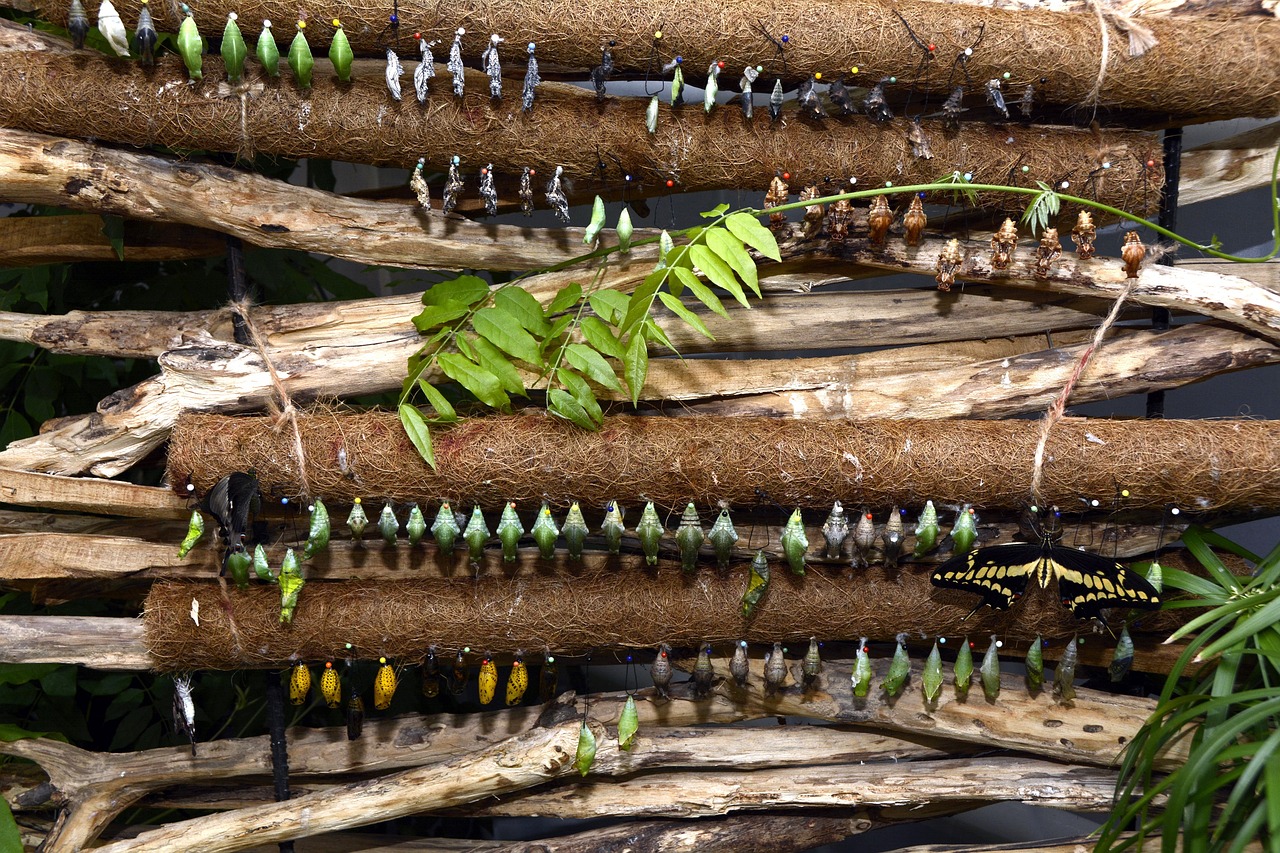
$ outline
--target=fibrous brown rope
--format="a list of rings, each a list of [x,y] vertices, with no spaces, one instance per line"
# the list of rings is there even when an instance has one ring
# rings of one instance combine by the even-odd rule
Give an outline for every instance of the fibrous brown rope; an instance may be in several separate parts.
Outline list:
[[[346,503],[357,497],[428,503],[443,498],[497,508],[508,500],[602,505],[614,499],[633,505],[650,499],[665,507],[712,506],[721,501],[741,508],[765,502],[828,509],[835,498],[852,507],[921,506],[927,498],[938,503],[1017,508],[1028,498],[1040,423],[1032,421],[817,421],[719,417],[676,418],[613,416],[595,433],[543,414],[479,417],[433,431],[437,472],[419,458],[394,413],[318,411],[299,420],[313,495]],[[1227,421],[1064,419],[1056,425],[1047,444],[1042,500],[1068,506],[1087,496],[1109,501],[1122,487],[1131,491],[1125,507],[1156,509],[1172,504],[1195,510],[1280,509],[1280,424],[1266,421]],[[281,461],[293,455],[265,418],[188,414],[181,417],[170,438],[168,477],[171,484],[193,483],[202,494],[229,471],[255,469],[266,494],[302,495],[302,484]]]

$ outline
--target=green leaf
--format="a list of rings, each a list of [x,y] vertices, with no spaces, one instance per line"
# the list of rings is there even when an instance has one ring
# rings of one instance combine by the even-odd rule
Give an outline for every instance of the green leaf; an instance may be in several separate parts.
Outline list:
[[[564,342],[561,339],[562,334],[574,323],[575,315],[571,314],[562,314],[552,323],[548,335],[544,340],[540,348],[544,354],[553,347],[557,348]]]
[[[426,397],[428,402],[437,413],[435,420],[439,422],[453,422],[457,420],[457,416],[453,407],[440,391],[424,379],[420,378],[418,385]],[[430,440],[428,436],[426,445],[430,446]],[[419,412],[415,407],[410,407],[415,412]],[[406,432],[410,431],[406,424]],[[412,440],[412,433],[409,434]],[[425,453],[423,458],[427,458]]]
[[[456,302],[471,305],[476,304],[490,295],[490,287],[484,280],[472,275],[462,275],[457,278],[437,283],[422,294],[423,305],[439,305],[448,302]]]
[[[631,398],[633,405],[637,404],[647,375],[648,363],[647,344],[644,335],[637,331],[629,340],[624,361],[624,373],[627,384],[631,392]]]
[[[730,293],[740,304],[749,305],[741,286],[735,278],[734,274],[722,259],[707,247],[700,245],[690,247],[690,254],[694,262],[704,275],[715,284]]]
[[[101,214],[102,224],[102,234],[108,241],[119,260],[124,262],[124,222],[123,217],[109,214]]]
[[[543,308],[536,298],[519,286],[509,286],[497,291],[494,295],[494,306],[511,317],[521,326],[534,335],[541,337],[546,335],[550,327],[543,313]]]
[[[600,353],[583,344],[575,343],[565,347],[565,357],[569,364],[593,381],[602,386],[622,393],[624,390],[611,367]]]
[[[473,338],[464,334],[458,334],[455,339],[455,344],[459,351],[468,359],[479,362],[478,356],[475,351],[475,343],[480,338]]]
[[[447,301],[437,305],[428,305],[417,315],[412,318],[415,327],[420,333],[424,333],[436,327],[460,318],[466,315],[470,310],[470,306],[457,301]]]
[[[62,666],[41,678],[41,688],[48,696],[67,697],[73,697],[76,693],[77,667],[73,666]]]
[[[490,371],[455,353],[444,353],[437,357],[437,362],[446,375],[458,382],[484,404],[496,409],[507,410],[511,404],[497,377]]]
[[[574,423],[585,430],[594,431],[597,427],[581,404],[568,392],[562,389],[552,389],[548,394],[548,409],[552,414],[570,421]]]
[[[0,685],[12,684],[17,685],[41,679],[58,668],[60,664],[2,664],[0,668]]]
[[[472,325],[477,333],[509,354],[534,366],[542,366],[541,352],[536,340],[522,327],[513,321],[508,314],[496,308],[485,308],[476,312],[472,320]]]
[[[692,271],[677,267],[674,271],[673,280],[678,279],[684,283],[696,297],[715,313],[729,320],[729,315],[721,301]]]
[[[505,392],[519,396],[526,396],[523,380],[518,371],[511,363],[506,355],[489,341],[483,338],[477,338],[473,343],[475,350],[475,360],[483,367],[491,372],[499,381],[501,387]]]
[[[6,799],[0,797],[0,853],[23,853],[24,849],[19,828]]]
[[[574,281],[560,289],[545,310],[545,315],[548,320],[556,314],[567,310],[578,303],[582,296],[582,286]]]
[[[665,347],[673,353],[679,356],[679,353],[671,342],[663,329],[649,316],[642,325],[644,332],[644,337],[648,340],[661,345]]]
[[[709,339],[714,340],[713,336],[699,317],[691,311],[677,298],[666,292],[657,294],[665,306],[700,333]]]
[[[625,316],[619,326],[620,331],[624,333],[629,332],[648,315],[654,296],[666,280],[669,270],[656,270],[648,275],[644,280],[635,290]]]
[[[729,208],[729,203],[722,203],[709,211],[701,212],[700,214],[701,218],[714,219],[721,217]]]
[[[99,678],[93,678],[83,679],[80,685],[88,694],[95,696],[114,696],[132,684],[135,676],[131,673],[108,673]]]
[[[108,748],[111,752],[133,745],[138,737],[154,718],[154,710],[150,707],[138,707],[130,711],[124,716],[116,727]]]
[[[593,311],[607,323],[617,325],[628,310],[631,301],[631,297],[616,290],[606,288],[597,290],[590,294],[588,301]]]
[[[724,223],[730,232],[762,255],[775,261],[781,261],[780,253],[776,239],[770,230],[761,224],[756,217],[745,213],[734,213],[727,217]]]
[[[399,415],[403,428],[424,461],[434,470],[436,469],[429,428],[422,414],[416,407],[402,403],[399,407]]]
[[[587,316],[581,322],[580,329],[584,337],[597,351],[620,360],[625,359],[626,352],[625,348],[604,322],[597,317]]]
[[[761,297],[756,266],[754,261],[743,246],[742,241],[721,228],[709,228],[704,232],[705,244],[731,267],[739,277],[757,296]],[[745,307],[750,307],[745,300],[741,300]]]
[[[12,742],[18,740],[48,737],[59,741],[66,742],[67,738],[59,732],[38,732],[26,730],[15,724],[9,723],[0,723],[0,742]],[[0,797],[0,803],[4,799]]]
[[[589,419],[597,426],[603,422],[603,413],[595,397],[594,393],[585,379],[573,371],[563,367],[556,370],[556,378],[573,396],[586,413]]]

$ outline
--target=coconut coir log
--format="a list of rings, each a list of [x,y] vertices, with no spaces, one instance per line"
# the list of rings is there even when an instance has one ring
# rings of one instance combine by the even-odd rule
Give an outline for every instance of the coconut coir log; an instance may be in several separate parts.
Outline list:
[[[765,189],[778,170],[789,169],[795,188],[833,176],[857,176],[861,185],[928,183],[955,169],[971,172],[977,181],[1073,182],[1109,205],[1142,214],[1155,212],[1162,180],[1160,144],[1153,134],[1131,131],[1091,131],[968,123],[961,132],[947,134],[936,120],[921,123],[935,155],[931,161],[912,156],[906,119],[880,124],[856,118],[818,123],[795,118],[774,127],[764,108],[747,124],[736,107],[664,112],[655,135],[644,132],[646,102],[639,98],[612,98],[599,105],[593,95],[573,86],[545,84],[531,113],[522,113],[514,94],[496,105],[488,96],[487,77],[473,72],[465,98],[452,97],[444,68],[425,108],[408,92],[401,103],[389,99],[380,67],[366,63],[347,86],[317,68],[312,90],[301,93],[286,72],[280,80],[264,79],[255,64],[240,95],[228,90],[219,60],[205,56],[203,82],[191,85],[177,57],[160,60],[152,71],[135,62],[56,49],[30,50],[31,36],[0,24],[0,124],[13,128],[138,145],[332,159],[408,168],[424,157],[429,171],[443,171],[450,157],[458,155],[472,196],[478,169],[491,163],[498,178],[514,179],[527,166],[548,178],[559,164],[569,180],[599,183],[601,157],[611,165],[603,179],[621,184],[621,169],[632,175],[630,196],[669,193],[665,181],[674,180],[677,191]],[[982,203],[1008,206],[1009,197],[987,194]],[[543,205],[540,177],[535,201]],[[440,184],[432,188],[439,211]]]
[[[1028,499],[1040,421],[821,421],[718,417],[677,418],[609,416],[599,432],[588,432],[546,414],[480,417],[432,430],[437,471],[421,460],[393,412],[345,413],[320,410],[298,421],[312,496],[345,503],[358,498],[426,503],[444,498],[494,509],[509,500],[602,506],[609,500],[682,508],[688,500],[706,508],[722,502],[741,507],[768,502],[828,510],[835,498],[852,507],[920,506],[926,501],[1015,509]],[[1280,509],[1280,424],[1267,421],[1222,421],[1066,419],[1055,426],[1048,442],[1041,500],[1073,507],[1082,495],[1108,499],[1121,487],[1129,490],[1125,508],[1162,508],[1171,504],[1200,511]],[[183,495],[188,482],[202,495],[228,472],[253,469],[268,496],[298,496],[302,489],[291,429],[275,430],[271,418],[185,414],[171,433],[167,479]]]
[[[964,76],[978,86],[1009,73],[1006,87],[1016,101],[1027,84],[1037,85],[1039,103],[1085,106],[1099,76],[1105,36],[1109,47],[1097,99],[1100,106],[1144,110],[1187,118],[1270,117],[1280,110],[1280,24],[1268,18],[1227,20],[1138,18],[1158,42],[1139,58],[1128,56],[1128,35],[1110,19],[1104,34],[1093,12],[1055,12],[1024,8],[1015,11],[915,0],[852,2],[837,0],[788,0],[767,5],[711,0],[685,0],[675,20],[669,3],[604,0],[585,4],[564,0],[544,0],[535,4],[462,0],[444,5],[411,0],[398,3],[399,34],[387,28],[390,5],[384,0],[333,0],[306,28],[314,51],[322,55],[334,32],[329,19],[340,18],[355,49],[376,56],[398,41],[402,55],[416,58],[417,46],[409,35],[417,31],[447,48],[457,27],[464,27],[463,59],[476,68],[491,32],[507,39],[500,53],[508,74],[523,74],[526,42],[535,42],[541,64],[584,71],[601,63],[601,47],[609,41],[617,74],[641,75],[681,55],[687,73],[696,80],[716,60],[727,63],[720,85],[733,87],[745,66],[764,65],[765,92],[776,74],[793,84],[817,71],[829,77],[857,66],[852,85],[870,86],[883,77],[896,76],[903,86],[943,94],[958,80],[952,65],[971,46]],[[279,37],[288,38],[283,22],[295,20],[298,5],[269,0],[206,0],[192,5],[205,38],[219,38],[228,12],[237,12],[244,35],[253,43],[263,17],[276,22]],[[181,20],[177,5],[151,4],[159,28],[176,32]],[[65,25],[67,6],[57,0],[36,0],[42,15]],[[125,20],[136,20],[140,0],[124,0],[118,5]],[[773,41],[789,34],[784,63]],[[936,47],[931,54],[913,40],[904,19],[919,39]]]
[[[664,642],[676,647],[741,640],[760,643],[799,641],[815,635],[828,641],[889,640],[902,631],[929,637],[997,634],[1010,640],[1071,637],[1085,626],[1057,602],[1051,591],[1031,587],[1021,603],[1006,612],[983,609],[966,620],[976,601],[975,595],[932,587],[927,572],[890,572],[879,566],[856,572],[852,581],[815,568],[802,577],[791,575],[783,564],[773,565],[771,586],[752,619],[743,619],[741,600],[748,581],[745,564],[724,572],[683,573],[677,563],[662,561],[659,571],[612,571],[390,582],[355,581],[313,582],[302,590],[292,624],[280,625],[280,595],[275,587],[254,583],[246,592],[206,582],[157,582],[145,603],[146,643],[158,670],[222,669],[285,665],[296,659],[315,661],[350,656],[344,644],[351,643],[363,657],[385,655],[405,664],[423,660],[433,644],[442,655],[468,646],[478,653],[505,654],[546,649],[569,656],[607,648],[650,648]],[[1144,614],[1132,631],[1168,630],[1174,623],[1166,614]],[[193,600],[199,601],[199,626],[192,620]]]

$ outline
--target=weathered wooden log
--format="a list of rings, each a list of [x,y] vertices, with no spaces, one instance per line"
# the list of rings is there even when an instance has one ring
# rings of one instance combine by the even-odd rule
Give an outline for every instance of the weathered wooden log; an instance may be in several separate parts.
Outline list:
[[[501,508],[507,501],[578,500],[585,506],[651,501],[666,507],[760,504],[762,492],[781,505],[828,509],[837,498],[849,506],[914,506],[926,495],[940,504],[1016,508],[1028,497],[1040,424],[1032,421],[792,421],[771,419],[610,417],[599,432],[586,432],[551,416],[536,414],[473,418],[435,432],[437,470],[427,466],[404,435],[395,413],[326,414],[299,419],[307,482],[313,494],[348,502],[358,497],[383,496],[395,501],[429,503],[447,495],[461,503]],[[1122,486],[1133,492],[1124,500],[1128,508],[1162,508],[1172,503],[1203,511],[1231,508],[1280,508],[1280,488],[1268,474],[1280,466],[1280,425],[1264,421],[1114,421],[1102,419],[1065,419],[1054,428],[1047,443],[1041,501],[1066,507],[1086,496],[1109,496]],[[177,489],[189,483],[202,495],[231,470],[256,470],[264,493],[293,497],[303,493],[291,438],[273,432],[268,418],[185,414],[171,436],[168,479]]]
[[[655,59],[663,63],[680,54],[693,76],[717,61],[727,62],[726,86],[748,65],[765,64],[794,83],[816,72],[829,74],[858,65],[857,83],[867,85],[890,75],[919,89],[946,94],[948,65],[985,31],[986,38],[967,61],[970,78],[983,81],[1011,73],[1008,85],[1013,92],[1036,83],[1040,99],[1056,105],[1097,104],[1196,118],[1270,116],[1280,112],[1280,73],[1269,60],[1280,50],[1280,27],[1264,17],[1217,21],[1192,18],[1142,20],[1159,43],[1140,57],[1129,57],[1125,32],[1111,22],[1100,32],[1100,19],[1093,14],[1048,12],[1038,8],[1015,11],[904,0],[855,4],[825,2],[813,7],[776,7],[763,16],[753,7],[692,0],[678,25],[672,25],[669,8],[657,3],[602,3],[587,9],[562,1],[541,7],[535,19],[523,9],[464,2],[446,10],[413,0],[397,7],[405,29],[448,41],[458,25],[478,34],[502,33],[514,47],[534,40],[543,63],[585,70],[600,63],[600,45],[609,41],[618,73],[646,74]],[[342,19],[356,49],[379,54],[387,42],[386,7],[370,0],[344,0],[329,7],[329,13]],[[263,17],[279,22],[292,20],[297,10],[268,1],[253,3],[202,3],[198,15],[207,35],[216,36],[228,12],[237,10],[250,37]],[[65,21],[66,9],[48,0],[37,0],[37,7],[53,20]],[[768,39],[791,33],[782,68],[776,68],[777,48]],[[156,10],[165,27],[177,31],[179,11]],[[936,54],[924,53],[903,22],[936,46]],[[467,60],[475,64],[484,37],[478,36],[466,48]],[[328,40],[333,28],[317,20],[312,39]],[[126,19],[136,17],[137,2],[126,0],[121,7]],[[840,32],[841,38],[811,37]],[[997,37],[1018,32],[1017,40]],[[929,59],[944,58],[932,69]]]
[[[114,261],[118,259],[115,248],[105,235],[103,218],[91,215],[60,215],[23,217],[11,216],[0,219],[0,266],[18,266],[85,261]],[[215,256],[225,252],[225,240],[213,232],[176,225],[128,221],[124,223],[123,246],[124,257],[131,261],[170,261]]]
[[[348,85],[319,70],[307,93],[286,81],[253,79],[237,92],[219,88],[220,60],[205,56],[204,82],[192,86],[178,57],[159,58],[153,71],[131,61],[64,52],[65,43],[51,38],[48,50],[25,49],[32,36],[23,32],[20,49],[8,35],[17,24],[0,26],[0,122],[9,127],[137,145],[324,158],[410,168],[422,157],[432,170],[442,170],[454,155],[461,157],[464,171],[475,174],[486,164],[512,180],[527,166],[548,178],[557,167],[577,182],[623,181],[623,174],[600,175],[601,152],[632,177],[630,195],[667,195],[669,179],[683,191],[723,189],[764,191],[778,169],[789,169],[795,181],[817,183],[829,175],[856,176],[868,185],[928,183],[942,171],[960,169],[997,180],[1022,173],[1026,181],[1083,181],[1109,161],[1106,180],[1094,183],[1100,201],[1141,214],[1154,212],[1162,172],[1157,138],[1148,133],[967,123],[959,132],[947,132],[939,119],[925,119],[921,125],[931,141],[933,160],[912,157],[906,118],[880,125],[859,119],[813,123],[797,119],[773,128],[766,109],[747,128],[754,142],[726,158],[723,140],[743,131],[743,116],[735,109],[667,112],[654,134],[644,133],[646,98],[610,98],[602,104],[581,88],[548,82],[539,88],[536,109],[527,113],[489,98],[486,76],[472,71],[468,95],[458,100],[438,86],[425,108],[412,98],[397,102],[387,96],[382,63],[361,65]],[[424,220],[443,233],[447,219],[405,210],[406,219]],[[978,197],[1003,209],[1007,196]],[[276,226],[268,217],[259,226]]]
[[[182,518],[188,514],[187,502],[168,489],[90,478],[73,478],[0,468],[0,502],[17,505],[55,510],[65,510],[143,518]]]

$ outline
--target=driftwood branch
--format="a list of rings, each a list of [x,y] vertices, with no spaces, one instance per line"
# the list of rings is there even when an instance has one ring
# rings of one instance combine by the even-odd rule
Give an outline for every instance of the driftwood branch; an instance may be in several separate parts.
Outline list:
[[[118,259],[115,249],[105,235],[102,217],[93,215],[11,216],[0,219],[0,266],[18,266],[85,261],[114,261]],[[124,257],[130,261],[172,261],[221,255],[225,250],[225,241],[214,232],[171,224],[125,221],[123,243]]]
[[[57,510],[143,518],[181,518],[187,515],[188,503],[166,488],[141,486],[122,482],[88,478],[73,478],[0,468],[0,503]]]

